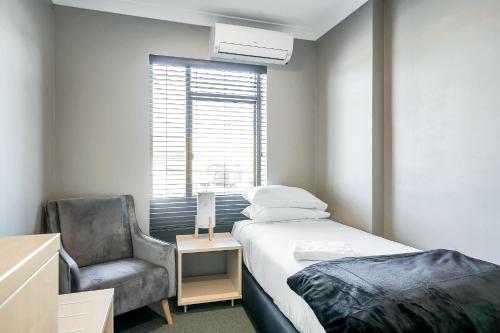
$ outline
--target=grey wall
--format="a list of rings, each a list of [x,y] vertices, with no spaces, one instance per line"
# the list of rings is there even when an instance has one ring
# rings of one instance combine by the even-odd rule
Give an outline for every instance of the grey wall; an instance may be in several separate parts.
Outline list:
[[[390,92],[387,103],[387,126],[393,134],[386,141],[389,185],[386,191],[387,210],[386,215],[386,235],[398,241],[424,249],[437,247],[458,249],[467,254],[500,263],[500,142],[500,65],[500,2],[493,0],[474,1],[460,0],[421,1],[400,0],[389,2],[387,22],[387,52],[391,65],[388,69]]]
[[[384,100],[385,96],[384,81],[385,76],[384,71],[384,52],[384,0],[371,0],[372,12],[372,61],[373,65],[372,70],[372,165],[372,231],[375,235],[384,236],[384,209],[385,205],[384,194],[384,169],[385,165],[384,160]]]
[[[383,44],[374,45],[374,41],[383,41],[383,21],[378,18],[374,20],[374,12],[382,11],[381,2],[370,1],[318,40],[318,105],[316,159],[316,183],[318,194],[329,203],[334,220],[371,232],[383,234],[383,176],[383,122],[383,90],[379,89],[383,80],[383,73],[379,66],[383,57]],[[373,121],[378,117],[380,122]]]
[[[316,180],[319,195],[330,203],[334,219],[421,249],[446,248],[456,249],[470,255],[500,263],[500,205],[500,151],[498,143],[500,138],[500,96],[498,92],[500,69],[497,63],[500,56],[500,3],[496,1],[451,1],[412,0],[384,1],[372,0],[321,38],[318,43],[318,102]]]
[[[149,163],[148,57],[149,53],[190,58],[209,59],[209,28],[63,7],[56,7],[56,169],[56,197],[122,193],[130,193],[134,195],[142,229],[148,230],[148,201],[151,185]],[[313,42],[296,41],[291,63],[287,67],[270,66],[268,73],[268,173],[269,183],[286,183],[314,190],[314,152],[312,148],[314,144],[316,50]]]
[[[0,195],[1,208],[0,217],[0,236],[22,234],[29,234],[39,231],[40,204],[51,193],[52,173],[52,129],[54,94],[54,32],[52,6],[50,0],[1,0],[0,5],[0,132]]]
[[[315,153],[314,149],[315,139],[315,125],[317,102],[317,84],[316,43],[295,39],[293,54],[290,63],[285,66],[268,66],[268,184],[282,184],[301,187],[315,193]]]

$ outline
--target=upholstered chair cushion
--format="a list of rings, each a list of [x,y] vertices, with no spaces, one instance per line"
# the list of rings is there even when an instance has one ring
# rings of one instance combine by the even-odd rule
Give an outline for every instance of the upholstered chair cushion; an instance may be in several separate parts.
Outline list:
[[[87,266],[114,260],[132,257],[132,245],[127,207],[125,197],[86,198],[61,200],[57,203],[62,244],[70,256],[75,260],[79,267]]]
[[[114,288],[114,313],[117,315],[132,309],[161,300],[164,298],[168,291],[168,274],[166,268],[135,258],[127,258],[98,264],[81,268],[80,271],[80,286],[82,291],[111,288]]]

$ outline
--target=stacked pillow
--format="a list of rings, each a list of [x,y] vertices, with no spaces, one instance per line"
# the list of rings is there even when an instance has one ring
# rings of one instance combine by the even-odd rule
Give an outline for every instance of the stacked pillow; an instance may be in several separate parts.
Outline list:
[[[242,211],[242,214],[253,220],[260,222],[266,222],[305,219],[321,219],[329,217],[331,213],[325,212],[328,205],[304,189],[279,185],[270,185],[268,186],[261,186],[248,189],[242,196],[252,204]]]

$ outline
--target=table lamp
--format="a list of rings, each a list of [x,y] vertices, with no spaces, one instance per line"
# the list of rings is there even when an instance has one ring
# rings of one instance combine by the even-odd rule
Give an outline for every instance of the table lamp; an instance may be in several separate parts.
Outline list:
[[[215,192],[199,192],[197,196],[197,211],[195,229],[194,238],[198,238],[198,228],[208,228],[208,238],[212,242],[214,234],[213,230],[216,224],[215,217]]]

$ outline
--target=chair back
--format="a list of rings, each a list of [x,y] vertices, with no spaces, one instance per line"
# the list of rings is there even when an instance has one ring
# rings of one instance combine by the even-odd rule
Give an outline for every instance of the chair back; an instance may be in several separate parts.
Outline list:
[[[47,232],[60,232],[62,245],[69,254],[76,262],[80,268],[81,267],[119,259],[132,257],[133,252],[126,196],[66,199],[47,202],[46,209]]]

